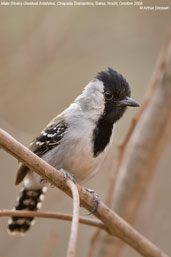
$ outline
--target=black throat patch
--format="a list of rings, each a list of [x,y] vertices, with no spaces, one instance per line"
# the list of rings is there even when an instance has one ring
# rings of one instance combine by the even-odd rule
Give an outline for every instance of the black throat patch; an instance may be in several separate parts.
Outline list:
[[[113,128],[113,123],[108,123],[103,120],[103,118],[101,118],[98,122],[94,130],[93,135],[93,140],[94,146],[93,152],[95,157],[97,157],[105,148],[108,144],[110,140]]]

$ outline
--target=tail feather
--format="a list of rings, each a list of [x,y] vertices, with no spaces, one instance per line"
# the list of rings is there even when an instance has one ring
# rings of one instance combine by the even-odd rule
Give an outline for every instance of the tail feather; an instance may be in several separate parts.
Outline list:
[[[40,188],[42,189],[34,189],[36,190],[31,189],[31,190],[23,188],[21,191],[15,207],[15,210],[23,210],[36,211],[41,207],[41,203],[44,198],[44,193],[45,193],[47,188],[45,187]],[[20,234],[24,235],[29,229],[32,224],[33,224],[34,220],[34,218],[32,217],[19,217],[15,216],[17,217],[11,217],[8,223],[8,233],[13,235],[16,234]]]

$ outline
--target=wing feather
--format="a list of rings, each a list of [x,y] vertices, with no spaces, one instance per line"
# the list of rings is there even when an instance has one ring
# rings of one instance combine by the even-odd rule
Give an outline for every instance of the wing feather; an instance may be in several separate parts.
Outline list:
[[[35,139],[34,139],[30,145],[30,150],[40,157],[48,151],[52,149],[58,145],[63,137],[67,129],[67,126],[63,119],[59,119],[59,120],[52,121],[46,129],[41,132],[40,136],[39,136]],[[15,184],[18,185],[24,178],[28,172],[29,170],[29,168],[23,164],[22,164],[19,169],[17,173],[16,180]]]

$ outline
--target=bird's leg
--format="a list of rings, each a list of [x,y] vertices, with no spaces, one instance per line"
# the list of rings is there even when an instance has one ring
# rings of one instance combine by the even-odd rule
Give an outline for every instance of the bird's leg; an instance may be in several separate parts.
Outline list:
[[[93,197],[93,202],[94,200],[95,204],[91,211],[89,211],[91,212],[87,214],[90,215],[97,211],[100,201],[100,197],[99,196],[95,191],[91,189],[85,188],[86,191],[90,193]]]

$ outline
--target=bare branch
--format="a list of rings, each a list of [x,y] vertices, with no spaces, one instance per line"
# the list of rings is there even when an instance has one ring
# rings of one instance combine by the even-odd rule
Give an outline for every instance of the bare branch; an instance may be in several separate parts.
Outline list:
[[[0,217],[10,216],[25,217],[33,217],[46,218],[63,220],[68,221],[72,221],[72,215],[68,214],[61,213],[55,212],[46,212],[28,211],[20,211],[14,210],[16,211],[10,210],[2,209],[4,210],[0,210]],[[82,225],[83,224],[100,228],[105,230],[105,227],[103,223],[98,220],[92,219],[91,218],[79,217],[79,221]]]
[[[163,252],[156,246],[148,240],[121,218],[104,204],[105,203],[100,202],[97,212],[94,215],[97,217],[105,224],[106,228],[111,235],[114,235],[130,245],[140,253],[145,256],[150,257],[166,257],[167,255]],[[27,148],[25,147],[6,132],[0,128],[0,146],[16,158],[22,162],[41,176],[48,180],[52,184],[64,191],[67,194],[71,196],[71,192],[67,186],[62,173],[54,168],[37,156]],[[81,186],[77,185],[78,190],[79,192],[81,205],[90,211],[94,205],[93,196],[89,193]]]
[[[66,184],[70,189],[72,193],[73,201],[73,214],[71,230],[70,236],[67,253],[67,257],[73,257],[75,256],[76,246],[78,232],[79,218],[79,205],[80,207],[79,195],[77,187],[74,183],[73,181],[68,178],[67,179]]]

